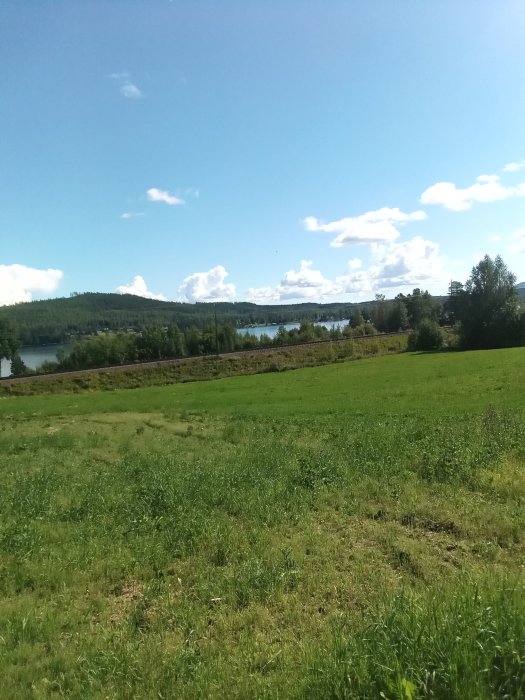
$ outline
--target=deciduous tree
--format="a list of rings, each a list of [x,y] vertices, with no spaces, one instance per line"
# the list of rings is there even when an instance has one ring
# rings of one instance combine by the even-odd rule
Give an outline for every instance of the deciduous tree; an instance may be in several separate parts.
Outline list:
[[[520,344],[523,340],[523,316],[520,312],[516,287],[516,277],[507,267],[499,255],[493,261],[487,254],[472,270],[471,275],[465,285],[465,292],[462,296],[457,317],[461,324],[460,333],[462,347],[474,349],[502,347]]]

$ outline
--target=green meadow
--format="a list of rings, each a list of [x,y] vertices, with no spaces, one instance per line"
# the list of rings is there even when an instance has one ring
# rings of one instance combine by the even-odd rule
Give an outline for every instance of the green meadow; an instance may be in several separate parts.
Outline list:
[[[524,698],[525,685],[525,348],[434,354],[405,353],[301,369],[163,386],[0,398],[0,698],[382,698],[387,700]]]

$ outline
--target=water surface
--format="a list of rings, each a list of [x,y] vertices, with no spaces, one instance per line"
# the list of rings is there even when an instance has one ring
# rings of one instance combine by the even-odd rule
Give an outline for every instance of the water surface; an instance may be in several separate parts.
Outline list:
[[[72,346],[68,344],[60,344],[58,345],[36,346],[26,346],[20,349],[20,356],[28,368],[34,370],[45,361],[57,361],[57,352],[61,349],[68,353]],[[2,357],[0,376],[4,377],[9,376],[11,369],[11,362]]]

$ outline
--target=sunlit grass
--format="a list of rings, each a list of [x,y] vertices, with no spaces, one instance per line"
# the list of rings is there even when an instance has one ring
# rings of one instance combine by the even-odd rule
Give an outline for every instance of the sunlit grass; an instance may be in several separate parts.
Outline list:
[[[0,662],[4,697],[133,697],[470,698],[523,697],[525,690],[525,538],[525,424],[523,412],[523,350],[465,354],[397,356],[291,372],[142,390],[4,399],[0,401]]]

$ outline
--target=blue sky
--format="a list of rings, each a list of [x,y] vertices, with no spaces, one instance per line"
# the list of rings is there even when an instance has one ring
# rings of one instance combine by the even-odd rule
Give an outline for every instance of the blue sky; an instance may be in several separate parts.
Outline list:
[[[300,301],[360,301],[384,292],[389,298],[417,287],[444,294],[451,279],[466,280],[473,265],[485,254],[500,254],[521,281],[525,280],[525,10],[523,0],[344,0],[240,0],[89,0],[0,0],[0,304],[87,291],[125,291],[177,301],[249,300],[264,304]]]

